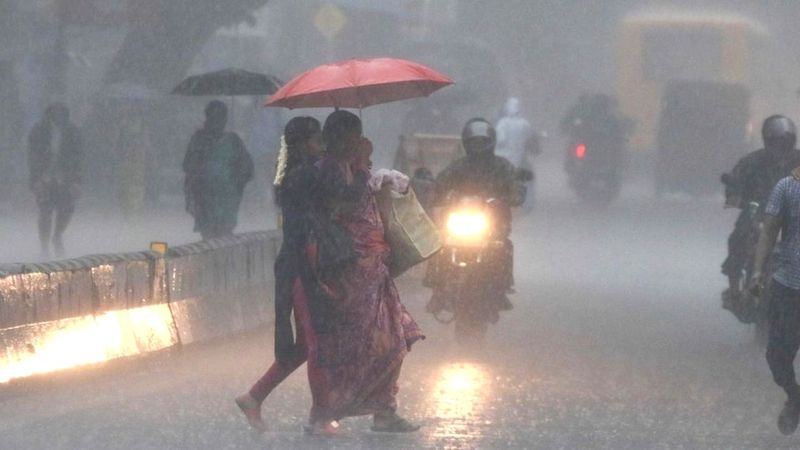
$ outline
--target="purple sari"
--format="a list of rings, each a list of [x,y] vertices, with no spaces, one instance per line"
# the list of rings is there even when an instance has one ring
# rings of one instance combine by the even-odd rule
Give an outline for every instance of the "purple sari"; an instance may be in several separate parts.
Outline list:
[[[352,236],[358,258],[356,262],[343,270],[335,280],[330,280],[332,308],[328,330],[317,335],[317,347],[314,352],[318,368],[325,373],[327,400],[313,406],[312,419],[338,419],[343,417],[394,411],[396,407],[397,380],[403,360],[414,342],[425,338],[420,329],[401,302],[386,263],[390,249],[384,238],[384,227],[373,195],[366,184],[368,177],[366,172],[357,173],[348,184],[345,169],[336,161],[329,157],[319,163],[325,212],[332,214],[336,222]]]

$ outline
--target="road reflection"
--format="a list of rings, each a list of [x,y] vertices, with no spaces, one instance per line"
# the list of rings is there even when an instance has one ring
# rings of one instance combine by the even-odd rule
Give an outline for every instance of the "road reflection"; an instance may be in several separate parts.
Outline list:
[[[446,449],[469,448],[474,446],[476,440],[484,435],[484,427],[488,424],[484,412],[485,403],[490,393],[490,378],[486,369],[479,364],[471,363],[453,363],[443,366],[438,372],[435,384],[431,412],[437,423],[430,436]]]

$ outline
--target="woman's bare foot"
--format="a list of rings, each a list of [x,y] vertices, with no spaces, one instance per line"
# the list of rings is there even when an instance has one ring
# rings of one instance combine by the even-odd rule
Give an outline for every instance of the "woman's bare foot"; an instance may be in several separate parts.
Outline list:
[[[261,415],[261,404],[248,393],[236,397],[235,402],[244,414],[250,426],[258,432],[263,432],[267,429]]]
[[[340,425],[338,421],[318,421],[304,427],[306,434],[316,436],[327,436],[329,437],[339,435]]]

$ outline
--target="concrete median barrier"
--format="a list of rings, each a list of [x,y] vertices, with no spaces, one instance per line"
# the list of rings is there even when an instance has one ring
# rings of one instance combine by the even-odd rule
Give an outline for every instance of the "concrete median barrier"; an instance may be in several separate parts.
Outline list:
[[[182,343],[189,343],[241,332],[265,323],[272,317],[271,300],[273,293],[273,266],[275,258],[275,233],[258,232],[170,249],[166,262],[169,279],[169,300]]]
[[[280,236],[277,232],[254,232],[216,240],[172,248],[165,255],[149,252],[89,256],[71,260],[39,264],[0,265],[0,382],[118,358],[134,356],[170,347],[240,333],[267,323],[272,318],[273,266]]]

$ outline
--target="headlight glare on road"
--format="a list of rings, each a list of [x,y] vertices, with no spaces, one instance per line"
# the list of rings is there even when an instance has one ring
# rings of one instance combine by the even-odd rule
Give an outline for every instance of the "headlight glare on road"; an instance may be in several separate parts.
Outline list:
[[[448,363],[438,371],[436,382],[431,400],[433,408],[430,413],[441,420],[433,431],[433,436],[449,439],[468,440],[476,435],[477,429],[471,421],[475,418],[485,414],[486,400],[492,393],[490,386],[490,373],[483,366],[472,363]]]

